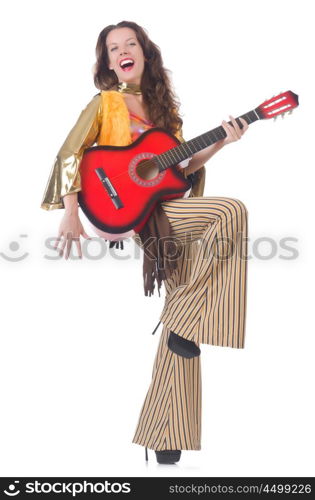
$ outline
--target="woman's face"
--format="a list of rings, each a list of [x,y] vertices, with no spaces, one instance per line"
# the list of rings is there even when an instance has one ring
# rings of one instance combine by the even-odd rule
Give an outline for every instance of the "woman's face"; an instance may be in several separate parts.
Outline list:
[[[121,28],[116,28],[110,31],[107,36],[106,41],[107,50],[109,62],[109,68],[113,70],[116,74],[119,82],[124,82],[135,83],[140,85],[145,63],[143,51],[141,46],[137,39],[135,31],[133,29],[126,27]],[[126,65],[125,70],[122,64],[124,60]]]

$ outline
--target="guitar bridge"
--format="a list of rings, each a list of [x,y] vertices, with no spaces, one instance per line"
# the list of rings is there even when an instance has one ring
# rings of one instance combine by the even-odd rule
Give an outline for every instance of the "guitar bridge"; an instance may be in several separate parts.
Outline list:
[[[103,186],[107,192],[111,199],[114,205],[117,209],[123,208],[123,204],[117,193],[110,180],[107,176],[103,168],[99,167],[94,170],[102,183]]]

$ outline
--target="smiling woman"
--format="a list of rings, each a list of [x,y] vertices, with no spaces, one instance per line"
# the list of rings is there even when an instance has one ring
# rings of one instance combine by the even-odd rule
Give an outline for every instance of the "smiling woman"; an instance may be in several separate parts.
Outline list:
[[[97,60],[94,71],[94,80],[97,87],[103,90],[117,90],[118,83],[134,86],[134,90],[125,92],[125,98],[128,108],[137,115],[153,122],[155,126],[164,128],[173,134],[182,128],[183,122],[179,114],[179,103],[173,91],[167,69],[164,66],[159,47],[150,40],[143,28],[132,22],[124,21],[115,25],[108,26],[100,33],[96,47]],[[135,87],[139,87],[138,92]],[[106,71],[104,65],[108,68]]]
[[[132,442],[144,446],[154,450],[159,463],[174,463],[180,460],[181,450],[199,450],[201,446],[201,396],[200,343],[237,348],[244,348],[247,260],[242,257],[247,255],[247,209],[239,199],[223,197],[204,197],[205,175],[204,163],[225,145],[239,139],[247,129],[246,121],[242,130],[233,118],[232,125],[221,122],[227,137],[192,155],[182,167],[184,176],[192,181],[189,196],[159,201],[144,227],[134,239],[143,247],[143,276],[146,295],[153,295],[155,280],[160,285],[163,280],[166,294],[164,307],[160,317],[163,329],[155,359],[151,383],[140,413],[138,423]],[[57,155],[48,180],[41,207],[46,210],[66,208],[60,226],[55,249],[61,241],[61,255],[67,243],[66,259],[75,240],[81,258],[80,237],[88,238],[78,215],[78,193],[81,189],[81,161],[84,151],[96,143],[100,146],[129,146],[151,127],[160,127],[183,143],[182,130],[183,122],[179,114],[179,104],[174,93],[158,47],[149,38],[145,30],[134,22],[123,21],[115,25],[109,25],[100,32],[96,46],[96,63],[94,67],[94,84],[100,91],[84,108]],[[233,245],[232,250],[226,247],[226,241]],[[224,248],[221,255],[221,240]]]

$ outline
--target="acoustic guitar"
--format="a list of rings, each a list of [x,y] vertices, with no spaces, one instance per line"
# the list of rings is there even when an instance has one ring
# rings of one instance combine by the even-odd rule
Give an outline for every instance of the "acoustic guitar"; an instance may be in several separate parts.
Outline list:
[[[193,174],[185,177],[179,163],[205,148],[226,137],[226,133],[223,127],[219,126],[182,144],[176,137],[162,128],[157,127],[147,130],[132,143],[126,146],[95,146],[88,148],[84,151],[80,165],[81,183],[81,189],[78,193],[78,201],[82,210],[91,223],[93,228],[98,235],[113,242],[121,241],[137,233],[142,229],[159,201],[185,197],[192,186]],[[287,91],[267,100],[256,108],[235,119],[242,129],[243,126],[238,118],[242,118],[250,125],[258,120],[274,118],[291,111],[298,106],[298,96],[291,91]]]

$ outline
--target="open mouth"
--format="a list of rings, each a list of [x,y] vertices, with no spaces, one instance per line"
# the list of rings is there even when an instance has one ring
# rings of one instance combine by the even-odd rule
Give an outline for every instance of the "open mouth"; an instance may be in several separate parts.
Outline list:
[[[130,59],[124,59],[120,64],[121,69],[124,71],[130,71],[133,67],[135,63],[134,64],[134,60]]]

